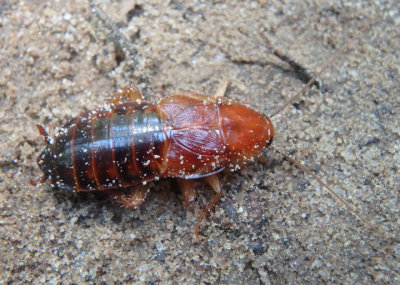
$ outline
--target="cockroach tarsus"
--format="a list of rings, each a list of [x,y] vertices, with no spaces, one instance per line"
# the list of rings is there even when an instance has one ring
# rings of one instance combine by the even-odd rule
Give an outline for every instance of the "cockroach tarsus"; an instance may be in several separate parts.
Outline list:
[[[84,113],[72,120],[57,133],[54,139],[50,139],[42,126],[36,125],[47,145],[38,159],[38,164],[45,175],[37,181],[42,183],[47,179],[51,180],[52,186],[66,190],[83,191],[99,190],[109,194],[124,206],[135,209],[144,201],[149,190],[148,182],[166,178],[177,178],[181,190],[185,206],[190,205],[195,199],[194,179],[205,178],[216,194],[201,212],[195,226],[195,236],[198,241],[201,222],[207,214],[217,203],[223,194],[217,174],[223,170],[235,171],[243,165],[257,157],[266,149],[279,153],[315,179],[365,224],[387,240],[383,233],[364,218],[347,202],[339,196],[322,180],[296,160],[271,145],[275,133],[270,119],[241,104],[232,101],[224,97],[228,82],[224,81],[213,97],[192,92],[179,93],[163,99],[157,104],[145,101],[137,87],[133,85],[124,88],[116,94],[111,103],[102,108]],[[340,49],[303,88],[283,105],[270,115],[271,118],[295,101],[305,89],[310,87],[332,62],[359,37],[355,36]],[[128,98],[128,102],[123,102],[123,98]]]

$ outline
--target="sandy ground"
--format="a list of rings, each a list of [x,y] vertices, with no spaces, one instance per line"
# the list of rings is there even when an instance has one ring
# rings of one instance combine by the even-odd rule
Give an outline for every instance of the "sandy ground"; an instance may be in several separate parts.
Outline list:
[[[397,1],[388,1],[380,6],[356,2],[343,5],[342,1],[299,4],[295,1],[278,2],[274,1],[166,1],[71,1],[12,1],[2,0],[0,6],[0,284],[31,282],[109,284],[121,282],[144,284],[200,284],[363,283],[400,283],[400,245],[393,238],[399,234],[400,92],[399,70],[400,62],[400,9]],[[279,50],[315,74],[332,54],[368,22],[370,27],[320,78],[321,88],[306,92],[298,102],[273,118],[276,130],[275,146],[291,153],[331,185],[338,194],[356,207],[362,216],[380,229],[382,236],[371,230],[344,207],[336,202],[319,184],[276,154],[266,153],[266,162],[260,161],[232,175],[221,175],[225,196],[202,228],[203,241],[196,245],[193,234],[196,217],[213,193],[204,183],[198,183],[198,199],[189,210],[182,205],[176,183],[172,181],[157,182],[146,202],[136,211],[120,208],[102,194],[65,193],[52,190],[47,183],[34,188],[28,181],[41,175],[35,161],[44,144],[34,124],[43,124],[52,135],[64,122],[85,110],[101,106],[115,89],[131,83],[138,84],[146,98],[156,101],[174,92],[188,90],[212,94],[223,79],[232,81],[226,96],[243,103],[248,103],[264,114],[270,114],[298,90],[303,84],[288,66],[273,55],[273,49]]]

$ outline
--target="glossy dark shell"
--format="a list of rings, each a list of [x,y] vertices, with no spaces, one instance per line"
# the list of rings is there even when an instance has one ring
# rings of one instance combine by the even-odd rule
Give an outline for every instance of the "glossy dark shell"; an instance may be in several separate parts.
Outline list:
[[[38,161],[39,165],[46,175],[51,177],[53,183],[62,189],[87,190],[100,190],[132,186],[144,181],[153,179],[159,172],[161,160],[165,155],[162,148],[166,140],[160,115],[154,105],[143,101],[141,104],[133,103],[120,104],[111,108],[103,108],[83,114],[71,121],[60,130],[53,141],[43,152]]]

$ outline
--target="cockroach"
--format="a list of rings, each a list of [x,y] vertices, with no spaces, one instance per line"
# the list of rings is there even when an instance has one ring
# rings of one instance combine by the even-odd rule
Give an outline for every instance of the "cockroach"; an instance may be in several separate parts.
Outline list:
[[[45,138],[47,146],[38,158],[38,164],[44,174],[44,178],[49,178],[54,186],[63,190],[86,191],[96,190],[107,191],[124,205],[131,208],[136,208],[143,202],[148,191],[147,182],[164,178],[179,178],[184,201],[187,206],[194,201],[194,189],[191,180],[205,177],[217,194],[207,208],[212,207],[223,194],[216,174],[225,169],[235,170],[248,161],[259,155],[265,147],[271,144],[273,136],[273,127],[270,120],[250,108],[219,95],[214,97],[190,92],[172,95],[155,104],[144,100],[136,86],[132,85],[121,90],[111,104],[102,108],[84,113],[69,122],[56,134],[54,139],[50,139],[42,126],[37,126],[40,132]],[[129,102],[124,103],[120,101],[124,97],[129,97]]]
[[[38,158],[38,164],[44,174],[40,182],[50,179],[52,186],[63,190],[84,191],[100,190],[108,193],[126,207],[136,209],[144,201],[149,189],[148,182],[166,178],[175,178],[179,180],[183,201],[186,206],[192,203],[195,197],[193,179],[205,178],[216,193],[207,206],[200,214],[195,229],[195,236],[198,241],[201,221],[219,200],[223,194],[217,174],[224,170],[234,171],[256,158],[266,149],[281,153],[286,158],[314,178],[367,225],[376,230],[376,228],[357,213],[355,209],[340,197],[325,183],[313,173],[288,155],[272,146],[274,129],[270,119],[298,98],[357,37],[354,37],[327,62],[318,74],[314,77],[291,99],[268,118],[246,106],[223,97],[227,84],[223,84],[213,97],[192,92],[178,93],[163,99],[157,104],[144,100],[138,88],[134,85],[123,88],[110,103],[101,108],[81,114],[68,123],[51,139],[42,126],[36,125],[47,145]],[[122,98],[129,98],[126,103]]]

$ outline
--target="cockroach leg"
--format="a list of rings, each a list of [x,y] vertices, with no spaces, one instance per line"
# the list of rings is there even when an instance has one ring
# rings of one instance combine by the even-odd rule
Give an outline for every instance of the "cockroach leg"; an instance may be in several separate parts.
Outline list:
[[[36,126],[40,134],[41,135],[43,136],[46,144],[48,145],[50,144],[50,140],[48,135],[46,131],[41,125],[37,124]]]
[[[217,175],[215,174],[213,175],[212,175],[205,177],[206,180],[216,193],[220,193],[221,191],[220,181]]]
[[[126,97],[130,100],[129,101],[135,102],[138,100],[143,100],[143,97],[136,85],[132,84],[123,88],[121,91],[114,94],[114,98],[111,99],[111,103],[116,104],[114,105],[121,103],[122,99],[125,97]]]
[[[129,208],[133,209],[137,209],[144,201],[146,196],[149,191],[149,190],[148,186],[140,185],[125,190],[111,190],[106,192],[112,197],[112,198],[116,200],[122,205]]]
[[[215,205],[219,201],[223,194],[218,176],[215,174],[205,178],[206,180],[210,185],[216,193],[216,194],[211,200],[208,204],[205,209],[202,210],[196,223],[195,230],[195,238],[198,243],[199,239],[199,235],[200,227],[202,221],[206,216],[208,213]]]
[[[183,179],[178,179],[179,186],[181,191],[184,204],[187,208],[194,200],[195,196],[194,182],[193,180]]]
[[[220,97],[224,97],[225,94],[228,86],[229,84],[229,80],[225,79],[220,83],[220,84],[217,89],[216,93],[213,95],[217,98]]]
[[[37,187],[39,183],[40,184],[41,184],[45,182],[46,181],[46,177],[44,176],[42,176],[38,178],[33,180],[34,179],[30,179],[29,181],[30,185],[35,186],[33,187]]]

